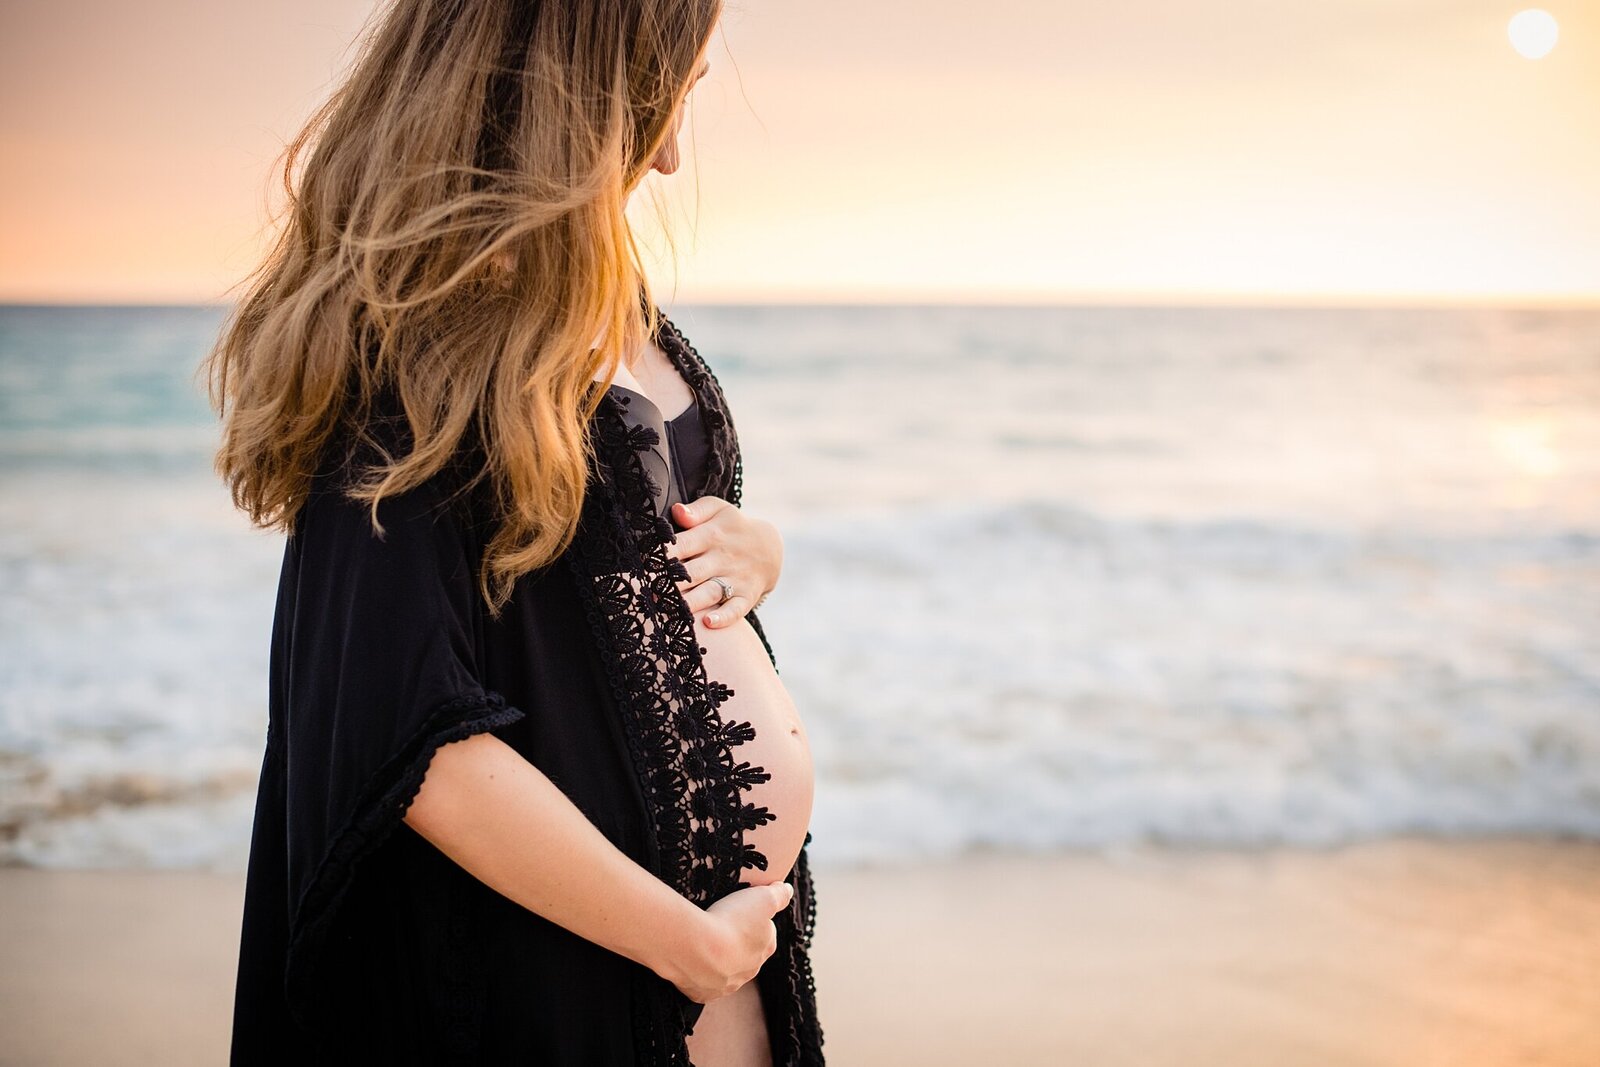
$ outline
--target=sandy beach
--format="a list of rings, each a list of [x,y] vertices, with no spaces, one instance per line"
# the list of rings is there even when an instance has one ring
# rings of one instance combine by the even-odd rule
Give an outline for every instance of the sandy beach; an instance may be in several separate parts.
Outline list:
[[[993,856],[878,870],[817,870],[818,926],[814,957],[829,1062],[839,1064],[951,1064],[1226,1065],[1230,1067],[1486,1067],[1513,1064],[1584,1067],[1600,1062],[1600,843],[1527,840],[1460,842],[1401,840],[1314,851],[1198,851],[1157,849],[1044,857]],[[12,1067],[55,1065],[212,1065],[225,1062],[242,877],[191,873],[12,870],[0,870],[0,933],[6,947],[0,978],[0,1063]]]

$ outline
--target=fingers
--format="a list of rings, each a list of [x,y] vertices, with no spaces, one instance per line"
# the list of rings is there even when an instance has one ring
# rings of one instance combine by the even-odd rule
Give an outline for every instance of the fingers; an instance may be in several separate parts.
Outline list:
[[[733,506],[727,501],[716,496],[703,496],[692,502],[675,504],[676,513],[682,525],[692,527],[710,519],[725,507]]]
[[[674,503],[674,516],[681,528],[665,551],[682,565],[687,576],[674,582],[692,613],[711,629],[732,625],[749,613],[764,598],[766,577],[762,568],[750,566],[751,560],[763,558],[746,534],[752,528],[737,507],[719,497],[703,496],[688,504]],[[715,576],[725,579],[736,592],[724,600],[722,584],[711,581]],[[714,521],[721,514],[727,521]]]
[[[691,505],[683,502],[673,504],[673,516],[675,520],[681,527],[690,528],[697,524],[701,519],[695,514]]]
[[[707,626],[715,628],[724,627],[743,617],[749,609],[751,598],[735,594],[703,617]],[[720,596],[720,587],[708,582],[709,586]],[[711,603],[716,604],[714,598]]]
[[[725,524],[708,524],[701,522],[692,527],[676,531],[674,539],[668,543],[667,548],[670,555],[686,560],[697,557],[723,546],[728,543],[730,533]]]
[[[752,610],[757,597],[736,592],[725,601],[721,600],[723,591],[721,584],[709,580],[713,577],[722,577],[737,590],[742,584],[752,580],[724,562],[725,553],[707,553],[685,561],[684,566],[689,576],[687,580],[680,579],[675,582],[692,613],[709,627],[718,628],[730,625]]]
[[[794,887],[788,882],[772,883],[773,909],[774,913],[783,910],[793,899]]]

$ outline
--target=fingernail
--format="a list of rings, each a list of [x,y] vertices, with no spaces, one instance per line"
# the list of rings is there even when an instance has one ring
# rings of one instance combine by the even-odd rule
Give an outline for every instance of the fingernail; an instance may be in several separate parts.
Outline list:
[[[707,621],[710,623],[716,623],[720,621],[721,617],[718,613],[712,613],[707,616]]]

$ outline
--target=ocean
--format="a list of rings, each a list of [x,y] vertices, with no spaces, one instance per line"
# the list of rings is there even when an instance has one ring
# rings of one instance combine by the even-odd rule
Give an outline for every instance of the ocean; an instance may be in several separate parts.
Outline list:
[[[1132,844],[1321,846],[1391,834],[1600,836],[1600,310],[685,306],[667,309],[722,380],[745,448],[745,508],[779,524],[786,570],[760,613],[811,739],[819,777],[811,853],[818,866],[897,862],[983,850],[1113,849]],[[265,728],[267,649],[283,537],[249,527],[209,468],[217,430],[195,371],[224,318],[219,307],[10,307],[0,317],[0,864],[243,869]]]

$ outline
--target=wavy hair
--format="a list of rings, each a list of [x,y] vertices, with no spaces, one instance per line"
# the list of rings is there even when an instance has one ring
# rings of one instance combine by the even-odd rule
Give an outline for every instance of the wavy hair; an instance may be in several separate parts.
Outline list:
[[[484,463],[471,482],[490,478],[501,524],[487,540],[478,586],[497,616],[520,576],[559,557],[576,534],[593,448],[589,423],[620,363],[639,350],[658,325],[640,254],[625,214],[626,201],[671,133],[721,11],[721,0],[396,0],[372,16],[347,77],[290,142],[281,158],[286,204],[279,233],[200,368],[223,431],[214,466],[254,525],[291,531],[328,442],[348,432],[365,441],[379,391],[397,393],[414,442],[410,453],[370,467],[348,495],[369,504],[375,529],[379,499],[420,485],[452,460],[470,430],[481,445]]]

